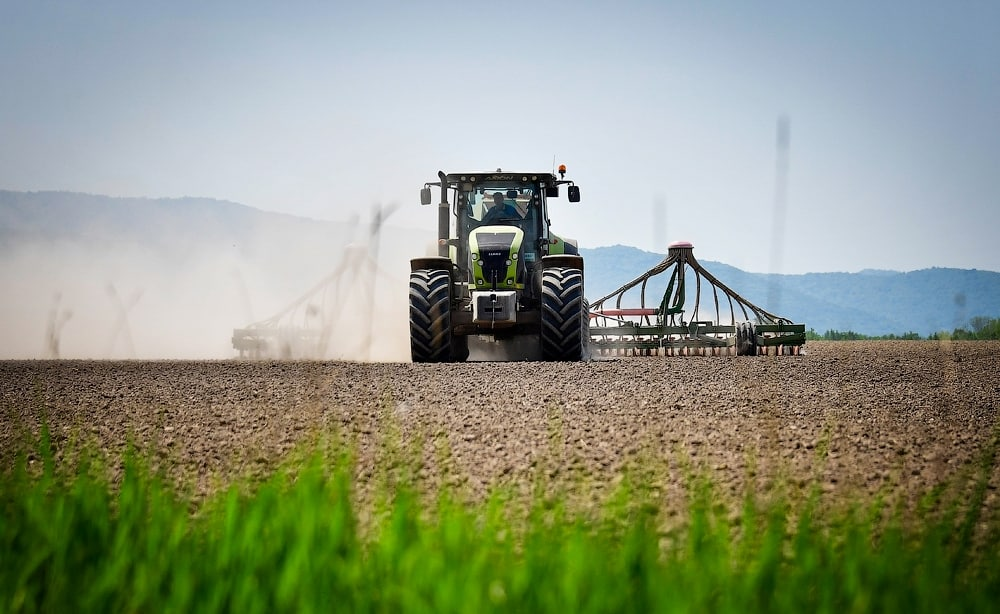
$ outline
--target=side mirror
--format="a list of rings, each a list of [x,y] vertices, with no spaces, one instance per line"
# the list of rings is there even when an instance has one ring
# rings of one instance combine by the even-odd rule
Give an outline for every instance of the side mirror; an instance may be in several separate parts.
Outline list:
[[[568,198],[570,202],[580,202],[580,191],[578,186],[574,185],[570,185],[568,188]]]
[[[559,195],[559,190],[558,186],[547,186],[545,189],[545,196],[548,198],[557,198]]]
[[[431,189],[429,187],[425,187],[420,190],[420,200],[422,205],[430,205],[432,201]]]

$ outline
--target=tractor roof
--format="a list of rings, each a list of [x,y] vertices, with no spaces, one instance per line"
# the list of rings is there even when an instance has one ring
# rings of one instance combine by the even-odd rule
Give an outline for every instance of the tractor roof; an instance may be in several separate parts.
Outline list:
[[[447,174],[447,179],[449,183],[456,182],[471,182],[475,183],[496,182],[534,182],[538,181],[551,184],[557,181],[556,176],[551,173],[525,173],[501,171],[495,171],[493,172],[451,173]]]

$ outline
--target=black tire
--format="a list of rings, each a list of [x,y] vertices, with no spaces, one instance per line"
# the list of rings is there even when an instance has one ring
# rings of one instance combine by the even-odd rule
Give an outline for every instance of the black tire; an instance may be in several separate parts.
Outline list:
[[[450,311],[450,275],[446,270],[421,269],[411,272],[409,284],[409,316],[411,351],[412,362],[447,362],[453,360],[453,348]]]
[[[589,336],[589,321],[583,287],[583,273],[581,269],[559,267],[545,268],[542,273],[541,318],[540,340],[542,359],[550,361],[579,361],[585,359]]]
[[[752,323],[748,323],[746,329],[747,355],[754,356],[758,356],[758,347],[756,344],[756,340],[754,326]]]
[[[452,362],[466,362],[468,359],[470,354],[469,347],[469,341],[467,336],[461,336],[453,335],[451,345],[451,358]]]
[[[740,323],[737,328],[736,344],[738,356],[746,356],[751,355],[751,331],[749,323]]]

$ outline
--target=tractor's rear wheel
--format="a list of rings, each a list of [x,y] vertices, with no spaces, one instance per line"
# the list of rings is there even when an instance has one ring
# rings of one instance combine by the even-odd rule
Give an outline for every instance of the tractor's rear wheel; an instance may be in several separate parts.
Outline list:
[[[755,344],[753,326],[751,323],[740,323],[737,329],[737,339],[736,343],[738,356],[748,356],[757,354],[757,349]]]
[[[756,334],[754,325],[751,322],[747,327],[748,335],[749,355],[756,356],[760,354],[759,349],[760,349],[756,341]]]
[[[409,284],[409,316],[411,355],[413,362],[448,362],[454,360],[453,351],[460,348],[454,347],[451,324],[450,286],[451,280],[449,271],[432,269],[419,269],[411,272]]]
[[[542,359],[552,361],[577,361],[585,359],[589,336],[588,328],[589,320],[583,286],[583,272],[579,268],[553,267],[542,270],[541,321],[540,339]]]

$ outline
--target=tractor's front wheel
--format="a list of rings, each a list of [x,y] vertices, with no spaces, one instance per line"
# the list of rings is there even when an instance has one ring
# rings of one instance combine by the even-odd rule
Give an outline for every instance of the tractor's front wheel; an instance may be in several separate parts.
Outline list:
[[[411,271],[409,285],[409,317],[411,356],[413,362],[448,362],[453,360],[453,340],[451,324],[450,275],[448,271],[432,269],[420,269]]]
[[[589,316],[584,294],[582,269],[561,267],[543,269],[541,288],[541,323],[540,338],[542,359],[552,361],[577,361],[585,359],[589,336]]]

